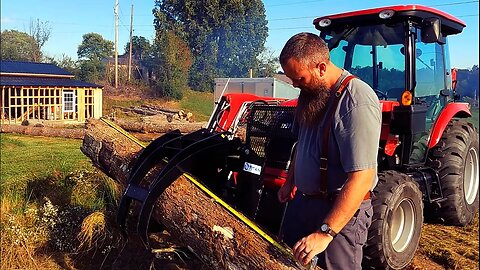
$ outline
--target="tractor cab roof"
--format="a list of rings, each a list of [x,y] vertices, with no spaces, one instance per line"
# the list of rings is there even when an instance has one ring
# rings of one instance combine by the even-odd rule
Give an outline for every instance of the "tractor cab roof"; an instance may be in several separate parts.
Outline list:
[[[439,10],[419,5],[397,5],[349,12],[325,16],[320,17],[314,20],[313,23],[318,30],[330,30],[339,28],[343,28],[348,25],[349,26],[394,23],[407,20],[408,19],[421,24],[425,19],[436,18],[440,19],[441,25],[441,31],[444,36],[461,33],[466,24],[458,18]]]

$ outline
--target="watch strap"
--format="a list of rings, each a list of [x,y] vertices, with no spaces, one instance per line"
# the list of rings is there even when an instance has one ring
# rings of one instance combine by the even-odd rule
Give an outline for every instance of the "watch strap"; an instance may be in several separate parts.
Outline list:
[[[336,237],[338,233],[335,232],[327,223],[323,223],[320,227],[320,232],[325,233],[329,235],[333,238],[335,238]]]

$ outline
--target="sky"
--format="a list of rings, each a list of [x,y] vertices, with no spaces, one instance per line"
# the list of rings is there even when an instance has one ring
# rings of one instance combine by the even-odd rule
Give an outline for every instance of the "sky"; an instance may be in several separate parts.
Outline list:
[[[264,0],[268,23],[269,33],[265,46],[271,50],[275,56],[278,56],[285,42],[293,35],[300,32],[309,32],[318,33],[311,22],[317,17],[344,12],[384,6],[407,4],[417,4],[436,8],[455,16],[465,22],[467,26],[461,34],[449,38],[450,57],[452,67],[461,68],[469,68],[479,64],[479,0],[418,0],[411,2],[392,0],[372,1],[362,0],[350,1],[340,0]],[[31,20],[39,20],[47,23],[51,29],[51,34],[43,49],[46,55],[60,58],[65,55],[77,60],[77,49],[82,40],[82,35],[92,32],[98,33],[108,40],[115,41],[115,17],[114,12],[115,0],[84,0],[80,1],[64,0],[0,0],[1,31],[12,29],[28,33]],[[154,37],[153,16],[154,0],[119,0],[119,26],[118,49],[120,54],[124,53],[124,48],[129,39],[131,10],[132,4],[134,11],[133,27],[135,36],[143,36],[151,41]]]

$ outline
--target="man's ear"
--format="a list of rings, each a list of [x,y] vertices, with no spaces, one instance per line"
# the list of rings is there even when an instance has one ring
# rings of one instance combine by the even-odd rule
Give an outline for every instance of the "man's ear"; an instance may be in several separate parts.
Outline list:
[[[324,62],[320,62],[322,63],[317,64],[317,68],[320,75],[322,78],[325,75],[327,67],[327,64]]]

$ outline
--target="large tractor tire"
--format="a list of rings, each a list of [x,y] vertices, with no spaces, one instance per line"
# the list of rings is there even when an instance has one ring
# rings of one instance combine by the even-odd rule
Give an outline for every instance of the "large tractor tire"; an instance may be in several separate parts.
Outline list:
[[[438,217],[444,220],[446,224],[451,225],[464,226],[470,223],[478,210],[479,204],[479,136],[472,123],[462,120],[451,120],[447,126],[438,144],[430,150],[428,164],[438,172],[443,195],[446,200],[442,202]]]
[[[394,171],[386,171],[378,174],[379,181],[374,191],[372,202],[374,212],[371,225],[369,229],[368,238],[364,251],[363,267],[367,269],[402,269],[408,265],[412,260],[419,243],[423,219],[423,207],[422,194],[416,182],[411,179],[408,175]]]

